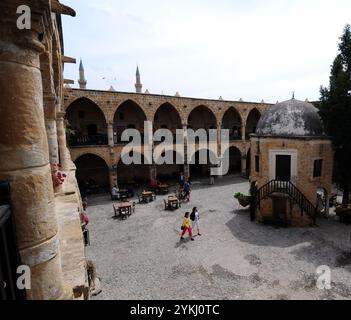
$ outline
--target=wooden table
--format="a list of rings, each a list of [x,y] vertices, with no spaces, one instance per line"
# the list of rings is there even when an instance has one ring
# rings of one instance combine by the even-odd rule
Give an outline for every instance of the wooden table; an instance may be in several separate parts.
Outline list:
[[[132,209],[132,203],[130,202],[122,202],[118,207],[119,214],[122,218],[126,218],[126,217],[131,215]]]
[[[144,202],[146,202],[153,201],[154,199],[154,193],[152,192],[143,192],[142,194],[142,198]]]
[[[180,204],[179,199],[175,196],[169,196],[168,199],[168,203],[170,207],[178,209],[180,206]]]
[[[165,184],[160,184],[159,183],[158,188],[160,191],[160,192],[165,194],[169,192],[169,185]]]

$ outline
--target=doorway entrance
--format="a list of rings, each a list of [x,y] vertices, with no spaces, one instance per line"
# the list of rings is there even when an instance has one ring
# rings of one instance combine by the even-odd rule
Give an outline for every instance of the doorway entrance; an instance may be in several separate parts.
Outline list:
[[[276,180],[281,181],[291,181],[291,155],[276,155]]]

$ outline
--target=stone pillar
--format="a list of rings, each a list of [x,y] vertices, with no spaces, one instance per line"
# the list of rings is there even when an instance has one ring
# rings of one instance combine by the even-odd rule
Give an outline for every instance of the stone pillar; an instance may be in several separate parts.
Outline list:
[[[151,164],[153,165],[150,165],[150,180],[156,179],[157,177],[157,166],[155,164]]]
[[[19,30],[16,26],[16,7],[21,4],[17,1],[5,1],[0,4],[0,91],[1,95],[0,104],[0,180],[10,181],[11,191],[12,208],[16,229],[16,236],[22,263],[29,266],[31,271],[31,289],[27,291],[27,299],[60,299],[64,297],[63,281],[59,249],[58,226],[55,211],[53,186],[49,161],[48,142],[45,127],[43,104],[43,92],[39,58],[39,54],[45,49],[38,40],[38,34],[42,32],[39,28],[40,12],[45,10],[33,3],[32,10],[32,30]],[[49,11],[44,13],[49,16]]]
[[[49,159],[51,164],[59,163],[58,145],[56,121],[50,119],[46,119],[45,122],[46,131],[48,140],[49,154]]]
[[[247,178],[247,171],[246,173],[247,167],[247,156],[245,153],[242,157],[241,163],[242,171],[242,176],[245,178]],[[249,173],[249,177],[250,175],[252,173]]]
[[[108,144],[109,148],[110,157],[111,161],[110,160],[111,165],[109,169],[110,191],[114,185],[118,185],[117,169],[117,165],[115,152],[114,147],[115,143],[114,142],[114,126],[113,122],[109,122],[107,125]]]
[[[109,148],[111,161],[111,165],[109,171],[110,188],[111,190],[114,185],[118,185],[118,180],[117,165],[116,156],[114,148],[110,146]]]
[[[242,136],[242,140],[245,141],[246,139],[246,127],[243,123],[241,127]]]
[[[187,156],[188,158],[188,145],[187,128],[187,123],[183,123],[182,125],[184,133],[184,162],[183,171],[185,179],[188,179],[190,176],[190,167],[188,163]]]
[[[118,185],[117,172],[117,171],[114,166],[112,166],[109,171],[110,188],[111,191],[112,189],[112,187],[116,185]]]
[[[44,97],[44,102],[45,124],[48,141],[49,153],[49,159],[51,164],[59,164],[59,152],[57,132],[55,108],[55,104],[56,100],[55,96]]]
[[[217,144],[218,142],[217,155],[218,157],[222,157],[222,151],[225,151],[223,150],[222,149],[222,137],[221,132],[222,128],[222,124],[220,121],[217,125]],[[217,176],[218,179],[222,179],[223,177],[222,173],[221,175]],[[210,184],[214,183],[214,180],[213,182],[211,178],[210,180]]]
[[[114,136],[113,123],[108,123],[107,128],[108,139],[108,143],[109,147],[114,147]]]
[[[59,149],[60,164],[61,164],[63,171],[69,171],[71,168],[71,163],[69,151],[67,147],[66,133],[65,128],[64,119],[65,113],[63,112],[59,112],[56,114],[57,118],[56,122],[57,128],[57,133]]]
[[[222,124],[219,122],[217,125],[217,137],[218,151],[218,155],[221,155],[222,150],[221,149],[221,134]]]

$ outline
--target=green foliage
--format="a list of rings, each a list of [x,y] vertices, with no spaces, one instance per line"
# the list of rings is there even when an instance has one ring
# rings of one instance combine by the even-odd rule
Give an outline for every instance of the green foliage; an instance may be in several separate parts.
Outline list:
[[[248,196],[241,193],[236,193],[234,196],[235,200],[236,198],[240,204],[241,205],[244,207],[247,207],[250,203],[251,196]]]
[[[65,124],[65,129],[67,138],[68,137],[73,136],[75,135],[75,131],[71,126],[68,120],[66,118],[64,122]]]
[[[336,168],[335,177],[337,183],[343,189],[344,193],[343,204],[347,204],[349,197],[349,191],[351,187],[351,172],[350,168],[351,148],[351,58],[351,29],[350,25],[346,25],[343,34],[340,38],[339,53],[335,59],[331,69],[329,88],[321,87],[320,92],[321,96],[320,113],[322,119],[327,133],[332,137],[335,153]]]

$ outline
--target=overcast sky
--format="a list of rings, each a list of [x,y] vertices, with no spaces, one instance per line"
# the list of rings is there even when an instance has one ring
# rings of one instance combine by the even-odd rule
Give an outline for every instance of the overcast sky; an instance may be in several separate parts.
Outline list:
[[[119,91],[134,92],[136,64],[139,65],[144,92],[147,88],[151,93],[173,95],[178,91],[183,96],[217,99],[221,96],[227,100],[240,100],[258,102],[264,99],[267,103],[291,99],[292,91],[296,91],[296,98],[314,100],[319,99],[319,85],[328,85],[331,65],[337,53],[337,46],[345,24],[351,23],[351,0],[247,0],[243,1],[231,0],[128,0],[124,1],[108,0],[66,0],[62,2],[77,10],[77,18],[63,17],[63,24],[66,55],[77,58],[82,57],[89,88],[106,90],[112,85]],[[65,78],[78,80],[78,65],[65,64]]]

